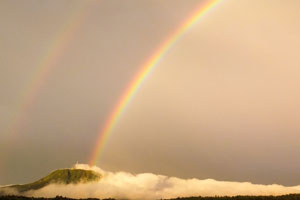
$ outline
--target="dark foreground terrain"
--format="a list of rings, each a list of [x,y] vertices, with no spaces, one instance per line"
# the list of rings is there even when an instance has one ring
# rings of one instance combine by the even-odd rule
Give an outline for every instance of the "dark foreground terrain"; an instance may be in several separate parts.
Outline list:
[[[274,196],[243,196],[225,197],[227,196],[221,197],[182,197],[174,199],[169,199],[172,200],[300,200],[300,194],[288,194],[290,195]]]
[[[0,196],[0,200],[79,200],[77,199],[68,198],[60,196],[58,196],[54,197],[56,198],[40,198],[28,197],[20,196],[8,195],[6,196]],[[80,199],[83,200],[100,200],[96,198],[89,198],[87,199]],[[113,199],[104,199],[107,200],[115,200]]]
[[[245,196],[225,197],[182,197],[174,199],[168,199],[171,200],[300,200],[300,194],[288,194],[290,195],[274,196]],[[74,199],[58,196],[54,198],[38,198],[19,196],[0,196],[0,200],[76,200]],[[86,199],[80,199],[83,200],[98,200],[100,199],[93,198],[90,198]],[[115,200],[113,199],[103,199],[106,200]]]

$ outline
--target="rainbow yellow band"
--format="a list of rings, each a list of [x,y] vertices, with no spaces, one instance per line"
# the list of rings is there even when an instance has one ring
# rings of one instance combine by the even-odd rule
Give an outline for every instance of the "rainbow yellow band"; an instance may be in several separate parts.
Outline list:
[[[154,53],[150,58],[141,68],[141,69],[130,83],[126,90],[123,94],[113,111],[110,115],[105,125],[101,130],[98,137],[96,145],[89,162],[90,165],[95,165],[100,157],[106,142],[107,141],[120,117],[123,113],[128,104],[131,100],[142,84],[145,80],[158,64],[172,46],[195,24],[208,12],[222,0],[210,0],[204,3],[206,4],[201,4],[197,10],[170,36],[168,38]]]

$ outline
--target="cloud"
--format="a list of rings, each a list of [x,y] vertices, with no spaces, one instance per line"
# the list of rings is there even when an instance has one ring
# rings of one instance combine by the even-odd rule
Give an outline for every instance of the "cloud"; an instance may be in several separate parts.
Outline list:
[[[269,185],[265,185],[253,184],[249,182],[237,182],[219,181],[211,179],[200,180],[198,179],[184,179],[153,174],[151,173],[133,174],[125,172],[111,172],[103,170],[95,166],[91,167],[83,164],[78,164],[73,168],[93,170],[103,175],[102,179],[98,182],[72,185],[74,184],[64,185],[51,184],[41,189],[25,193],[26,196],[43,197],[54,197],[57,195],[65,196],[75,198],[88,198],[92,197],[101,198],[134,199],[152,199],[171,198],[191,196],[222,196],[226,195],[230,196],[239,195],[279,195],[293,193],[300,193],[300,186],[287,187],[275,184]]]
[[[0,196],[3,195],[8,195],[6,194],[13,195],[19,195],[18,191],[12,188],[7,188],[7,186],[0,186]]]

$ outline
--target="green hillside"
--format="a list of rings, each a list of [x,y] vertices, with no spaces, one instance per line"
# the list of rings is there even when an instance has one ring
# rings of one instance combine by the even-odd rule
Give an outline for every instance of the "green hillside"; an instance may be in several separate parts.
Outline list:
[[[92,170],[74,169],[61,169],[53,172],[47,176],[35,182],[27,184],[9,186],[9,188],[13,188],[18,190],[20,192],[25,192],[29,190],[36,190],[46,186],[50,184],[74,184],[91,182],[100,180],[101,176],[101,175]]]

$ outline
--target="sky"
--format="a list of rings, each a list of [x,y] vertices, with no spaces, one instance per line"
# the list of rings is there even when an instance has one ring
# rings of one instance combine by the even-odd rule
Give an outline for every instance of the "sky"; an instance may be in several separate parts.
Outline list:
[[[109,139],[97,166],[113,172],[122,170],[134,173],[148,172],[183,178],[213,179],[225,181],[247,181],[258,184],[270,184],[275,183],[290,186],[299,184],[300,124],[299,55],[300,46],[299,1],[295,0],[224,0],[212,9],[174,45],[147,79],[126,109]],[[88,164],[95,147],[99,132],[127,86],[143,64],[155,51],[191,14],[202,1],[196,0],[183,1],[179,0],[153,1],[128,0],[96,1],[58,0],[44,1],[30,0],[26,1],[0,0],[0,7],[0,144],[0,184],[24,183],[36,180],[59,168],[72,167],[76,162]],[[39,70],[49,64],[49,72],[42,74]]]

